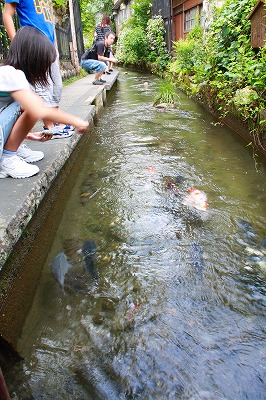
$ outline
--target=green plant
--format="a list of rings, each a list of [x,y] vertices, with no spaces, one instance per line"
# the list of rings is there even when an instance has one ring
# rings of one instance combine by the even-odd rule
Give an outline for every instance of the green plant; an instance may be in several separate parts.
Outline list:
[[[142,28],[138,26],[130,29],[127,27],[123,28],[119,35],[118,40],[116,46],[116,56],[121,63],[125,65],[134,65],[139,66],[144,65],[146,54],[147,53],[146,36],[145,32]]]
[[[136,0],[129,6],[133,9],[133,13],[132,18],[131,16],[133,26],[139,26],[145,29],[147,25],[148,21],[151,17],[151,10],[152,2],[149,0]]]
[[[166,44],[164,39],[165,31],[164,22],[161,16],[155,16],[149,20],[147,24],[147,30],[146,28],[147,36],[148,52],[147,54],[146,63],[148,67],[152,72],[162,75],[166,69],[170,61],[170,57],[168,53],[166,48]]]
[[[79,75],[76,75],[66,79],[63,82],[63,86],[67,86],[84,77],[88,75],[86,71],[82,69],[80,69]]]
[[[258,130],[265,125],[261,115],[266,106],[266,98],[265,94],[266,82],[265,66],[266,62],[266,51],[265,46],[257,51],[251,48],[250,27],[250,22],[247,17],[258,0],[226,0],[222,9],[217,9],[208,35],[204,35],[200,32],[201,28],[196,26],[185,41],[179,41],[174,44],[175,56],[169,70],[175,75],[180,87],[186,90],[188,94],[195,93],[199,95],[208,86],[209,101],[217,108],[224,112],[231,111],[250,123],[251,130]],[[240,100],[241,92],[246,94],[245,100]]]
[[[250,28],[250,22],[247,17],[257,0],[241,0],[237,2],[231,0],[227,0],[224,6],[218,15],[211,28],[211,34],[208,43],[210,50],[210,58],[212,66],[207,77],[214,91],[218,91],[218,98],[231,109],[231,105],[241,115],[243,119],[248,120],[253,124],[252,130],[260,119],[260,112],[266,107],[265,90],[266,85],[265,64],[265,48],[256,53],[251,47]],[[238,100],[240,91],[247,93],[247,89],[252,95],[243,102]]]
[[[155,98],[153,106],[154,105],[155,106],[161,103],[165,103],[168,105],[174,105],[178,99],[179,98],[176,92],[175,86],[174,85],[172,81],[168,80],[163,80],[159,82],[158,93]]]
[[[203,29],[198,25],[196,25],[185,40],[180,39],[180,40],[174,43],[174,59],[170,67],[170,71],[176,74],[182,73],[184,75],[188,75],[192,76],[197,74],[198,70],[205,62],[206,54],[204,46],[203,35]]]

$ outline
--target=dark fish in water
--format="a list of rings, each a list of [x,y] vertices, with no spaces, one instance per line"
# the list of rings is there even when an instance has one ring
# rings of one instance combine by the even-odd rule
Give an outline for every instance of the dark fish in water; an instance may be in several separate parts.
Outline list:
[[[51,269],[53,274],[55,278],[62,288],[64,287],[65,276],[71,266],[68,261],[66,255],[62,252],[56,256],[51,265]]]
[[[257,235],[253,226],[250,222],[245,220],[241,218],[239,218],[236,222],[237,226],[242,230],[246,238],[247,238],[252,242],[254,243]]]
[[[242,230],[247,241],[245,244],[245,251],[250,255],[247,259],[247,264],[246,269],[252,269],[252,265],[256,265],[264,269],[266,268],[266,253],[265,249],[266,245],[266,239],[262,239],[260,243],[260,241],[252,223],[241,218],[236,221],[237,226]]]
[[[175,183],[180,185],[181,184],[184,182],[185,178],[181,175],[176,175],[175,180],[174,178]]]
[[[95,243],[91,238],[83,243],[82,250],[82,254],[84,258],[86,269],[91,275],[93,279],[98,279],[98,272],[95,265],[96,263],[96,259],[95,261],[96,255],[96,245]]]
[[[196,242],[193,242],[191,245],[190,254],[191,252],[191,261],[193,266],[200,281],[202,280],[203,273],[203,269],[205,266],[205,264],[203,256],[203,250],[200,244]]]
[[[23,359],[15,348],[13,344],[5,339],[0,333],[0,360],[1,358],[2,360],[1,355],[3,355],[4,359],[8,359],[9,361],[16,362],[23,360]],[[1,399],[1,395],[0,397]]]

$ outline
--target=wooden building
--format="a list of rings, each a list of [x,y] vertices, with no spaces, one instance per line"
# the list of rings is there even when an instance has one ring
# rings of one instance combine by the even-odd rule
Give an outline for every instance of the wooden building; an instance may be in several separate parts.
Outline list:
[[[165,39],[166,45],[168,50],[171,50],[172,46],[172,41],[176,39],[174,39],[174,34],[172,24],[172,0],[156,0],[152,1],[152,11],[153,15],[161,15],[164,21],[165,31],[166,31],[165,35]]]
[[[251,44],[253,48],[265,47],[266,31],[266,15],[265,0],[259,0],[249,15],[248,18],[251,22]]]
[[[169,50],[172,48],[172,42],[181,39],[186,39],[188,33],[192,30],[196,23],[199,23],[207,32],[212,20],[214,7],[221,7],[225,0],[153,0],[152,5],[153,15],[161,15],[164,20],[166,31],[166,43]]]
[[[185,39],[188,33],[194,26],[198,18],[200,23],[204,22],[203,21],[203,0],[152,0],[152,7],[153,15],[161,15],[164,21],[166,32],[165,40],[167,45],[168,50],[172,50],[172,42],[181,39]]]
[[[198,21],[202,26],[204,22],[203,5],[203,0],[173,0],[173,18],[174,40],[176,41],[179,39],[186,39],[187,35],[192,29]]]
[[[122,23],[128,19],[132,14],[132,10],[130,6],[133,2],[132,0],[114,0],[114,5],[112,8],[113,15],[116,27],[116,34],[118,35],[120,30],[121,30]]]
[[[196,23],[199,23],[207,31],[212,18],[213,7],[219,7],[223,4],[225,0],[152,0],[152,11],[153,15],[161,15],[164,21],[165,29],[165,40],[168,50],[171,51],[173,42],[182,39],[186,39],[188,33],[192,30]],[[115,21],[117,34],[119,33],[122,23],[131,16],[133,11],[130,6],[133,2],[133,0],[114,0],[114,5],[112,9]]]

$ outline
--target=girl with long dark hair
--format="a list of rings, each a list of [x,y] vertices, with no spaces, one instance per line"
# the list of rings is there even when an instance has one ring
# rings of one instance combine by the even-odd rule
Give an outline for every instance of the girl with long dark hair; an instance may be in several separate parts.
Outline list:
[[[59,123],[74,125],[79,133],[83,133],[88,127],[88,123],[82,119],[53,108],[46,107],[40,97],[33,92],[30,86],[34,87],[38,83],[45,87],[48,83],[48,77],[50,76],[51,66],[56,57],[56,50],[52,44],[43,33],[36,29],[31,27],[24,27],[19,29],[11,43],[9,53],[6,61],[6,65],[0,67],[0,179],[9,176],[16,178],[22,178],[29,177],[38,173],[39,169],[37,166],[28,164],[28,162],[34,162],[40,160],[44,156],[42,152],[32,151],[28,151],[21,144],[25,138],[42,141],[48,140],[51,136],[45,135],[29,133],[39,119],[48,118]]]

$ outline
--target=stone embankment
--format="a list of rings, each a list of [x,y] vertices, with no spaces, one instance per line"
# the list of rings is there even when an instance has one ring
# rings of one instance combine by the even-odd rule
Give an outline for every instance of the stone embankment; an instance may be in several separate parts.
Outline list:
[[[192,96],[193,99],[203,105],[207,110],[218,118],[221,124],[225,124],[246,141],[247,145],[252,144],[254,150],[260,152],[260,154],[266,157],[266,110],[265,110],[260,113],[260,121],[263,121],[263,123],[255,123],[248,117],[244,120],[242,116],[240,111],[235,107],[230,107],[230,108],[218,101],[216,97],[212,95],[208,87],[201,90],[199,94]]]

